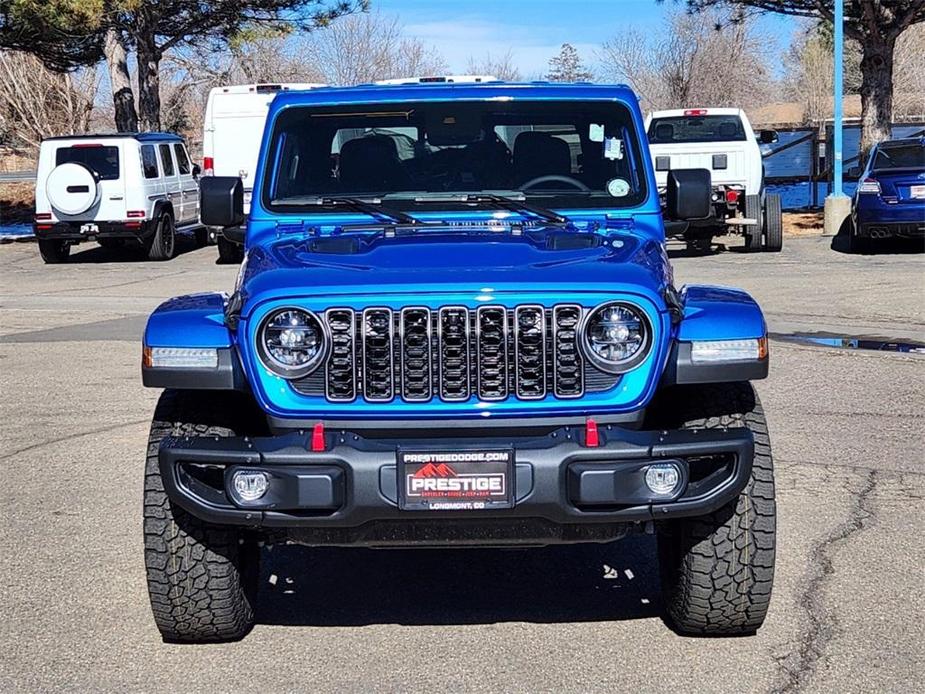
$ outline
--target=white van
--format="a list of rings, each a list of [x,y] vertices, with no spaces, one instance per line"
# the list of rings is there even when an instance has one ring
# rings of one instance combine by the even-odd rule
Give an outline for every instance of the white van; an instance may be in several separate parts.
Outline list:
[[[177,232],[194,231],[200,244],[206,242],[206,232],[199,222],[199,167],[191,163],[184,141],[178,135],[166,133],[122,134],[62,136],[45,139],[40,146],[36,183],[34,229],[41,255],[46,263],[60,263],[67,259],[71,246],[93,240],[106,248],[141,246],[152,260],[169,260],[175,253]]]
[[[278,92],[304,90],[325,86],[317,83],[288,83],[284,84],[254,84],[217,87],[210,90],[206,107],[203,130],[203,174],[208,175],[240,177],[244,185],[244,212],[249,212],[255,170],[269,105]],[[218,234],[217,238],[220,258],[227,262],[241,261],[241,247]]]

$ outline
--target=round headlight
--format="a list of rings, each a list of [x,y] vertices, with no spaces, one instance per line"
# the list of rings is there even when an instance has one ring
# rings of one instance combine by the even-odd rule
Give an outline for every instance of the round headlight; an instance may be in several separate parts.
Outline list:
[[[647,356],[650,339],[650,331],[648,322],[641,310],[625,303],[609,303],[596,308],[586,318],[583,334],[583,345],[587,357],[596,367],[611,373],[622,373],[636,367]]]
[[[323,326],[319,319],[311,312],[295,308],[287,308],[273,311],[264,319],[258,332],[258,352],[264,365],[272,371],[285,378],[300,378],[312,372],[324,359],[327,343]]]

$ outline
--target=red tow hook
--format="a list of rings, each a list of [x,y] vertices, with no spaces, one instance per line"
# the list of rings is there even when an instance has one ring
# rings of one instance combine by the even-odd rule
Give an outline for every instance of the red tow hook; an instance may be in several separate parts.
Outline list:
[[[586,418],[585,437],[585,446],[592,448],[598,447],[600,444],[598,429],[597,424],[592,418]]]
[[[311,452],[323,452],[326,450],[325,437],[325,431],[323,422],[319,422],[314,425],[311,440]]]

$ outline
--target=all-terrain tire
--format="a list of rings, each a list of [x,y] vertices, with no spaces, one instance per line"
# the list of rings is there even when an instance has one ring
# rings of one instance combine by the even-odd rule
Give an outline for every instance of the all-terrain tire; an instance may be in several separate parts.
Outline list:
[[[66,261],[70,253],[70,244],[64,240],[39,239],[38,244],[41,257],[46,264],[59,264]]]
[[[668,616],[679,632],[696,635],[746,635],[754,633],[764,622],[771,599],[775,560],[776,516],[773,464],[766,420],[756,393],[749,382],[679,387],[663,395],[663,413],[658,424],[666,428],[711,429],[747,427],[754,435],[754,458],[751,476],[745,488],[736,499],[709,515],[666,522],[658,527],[658,549],[664,599]]]
[[[198,519],[172,503],[165,493],[158,462],[158,452],[161,441],[168,436],[235,436],[234,409],[211,393],[166,390],[162,395],[155,410],[148,442],[144,491],[144,550],[148,590],[154,619],[163,639],[175,642],[214,642],[242,638],[254,624],[259,554],[258,544],[236,527],[212,525]]]
[[[780,195],[768,193],[765,197],[764,208],[764,230],[765,237],[764,250],[770,252],[781,252],[783,243],[782,212],[781,200]]]
[[[744,231],[745,245],[746,250],[751,252],[760,251],[762,247],[762,237],[763,221],[761,197],[758,195],[745,195],[745,208],[744,217],[757,220],[756,224],[747,226]]]
[[[160,261],[169,260],[174,257],[176,249],[176,233],[173,216],[170,213],[164,212],[157,218],[155,231],[148,243],[147,250],[149,260],[156,261]]]
[[[220,264],[237,264],[242,262],[244,257],[244,250],[242,246],[229,240],[219,233],[217,237],[217,244]]]

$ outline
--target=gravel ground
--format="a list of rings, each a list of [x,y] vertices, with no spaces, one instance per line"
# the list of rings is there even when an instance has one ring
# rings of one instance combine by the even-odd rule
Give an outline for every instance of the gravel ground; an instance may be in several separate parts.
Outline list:
[[[677,636],[662,622],[653,540],[643,536],[603,548],[582,546],[524,551],[374,551],[279,548],[265,554],[257,628],[241,643],[199,647],[162,644],[148,610],[141,549],[141,484],[146,432],[157,393],[140,387],[139,338],[146,314],[165,298],[178,293],[231,288],[236,268],[215,265],[215,248],[188,251],[170,263],[129,262],[100,248],[76,249],[73,263],[43,267],[33,243],[0,246],[0,455],[5,481],[18,487],[0,514],[0,605],[0,691],[388,691],[409,690],[514,691],[906,692],[921,688],[925,675],[923,572],[925,565],[925,446],[925,357],[907,354],[838,350],[773,341],[771,377],[757,386],[768,414],[777,467],[779,530],[775,593],[767,624],[754,638],[693,639]],[[781,255],[747,255],[732,251],[697,258],[673,248],[677,281],[745,286],[759,300],[773,333],[825,332],[925,340],[925,258],[898,246],[874,256],[848,256],[831,250],[829,238],[789,238]]]

